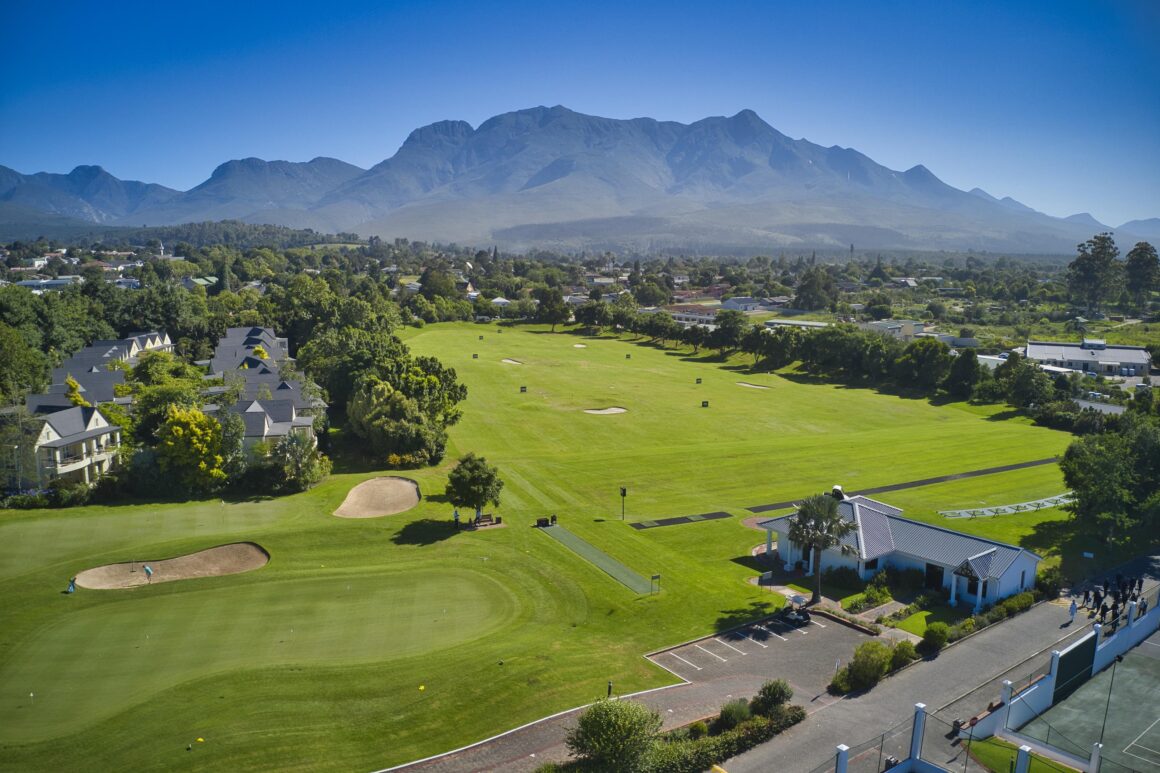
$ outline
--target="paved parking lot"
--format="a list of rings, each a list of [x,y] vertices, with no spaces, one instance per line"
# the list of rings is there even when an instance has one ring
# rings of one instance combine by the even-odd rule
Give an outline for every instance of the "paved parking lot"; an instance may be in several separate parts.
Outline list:
[[[857,646],[871,637],[839,623],[815,615],[808,626],[797,628],[772,618],[728,632],[708,637],[651,655],[650,660],[691,683],[700,684],[724,681],[752,686],[753,692],[767,679],[784,678],[794,689],[795,701],[812,710],[835,700],[825,692],[838,663],[845,664]]]

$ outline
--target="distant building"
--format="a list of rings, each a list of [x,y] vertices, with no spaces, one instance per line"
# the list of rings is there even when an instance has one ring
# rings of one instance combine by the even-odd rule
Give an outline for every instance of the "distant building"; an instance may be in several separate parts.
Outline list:
[[[924,323],[912,320],[898,320],[890,319],[860,324],[863,329],[870,330],[908,342],[913,340],[916,336],[924,331]]]
[[[717,308],[694,304],[679,304],[660,307],[660,311],[668,313],[677,322],[686,327],[697,325],[711,326],[716,324]]]
[[[746,312],[759,310],[762,301],[754,297],[739,296],[727,299],[722,302],[722,309],[736,310]]]
[[[1025,351],[1026,358],[1041,364],[1101,375],[1147,375],[1151,366],[1151,356],[1146,348],[1134,346],[1108,346],[1104,340],[1084,338],[1081,343],[1028,341]]]

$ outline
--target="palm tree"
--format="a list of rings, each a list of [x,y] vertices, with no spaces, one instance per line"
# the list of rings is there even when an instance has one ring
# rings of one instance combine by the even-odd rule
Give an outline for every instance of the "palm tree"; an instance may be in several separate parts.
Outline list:
[[[810,546],[814,552],[813,566],[816,584],[810,603],[815,604],[821,600],[821,561],[823,550],[840,544],[843,537],[856,529],[853,521],[847,521],[839,514],[838,501],[833,495],[817,494],[806,499],[800,506],[797,513],[789,522],[788,538],[799,546]],[[845,554],[853,551],[849,546],[842,545],[841,552]]]

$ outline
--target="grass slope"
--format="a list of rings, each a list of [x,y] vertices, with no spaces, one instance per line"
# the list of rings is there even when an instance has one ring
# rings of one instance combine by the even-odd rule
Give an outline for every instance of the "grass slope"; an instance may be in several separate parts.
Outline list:
[[[669,684],[673,678],[639,656],[648,650],[738,623],[782,602],[745,582],[756,572],[748,552],[763,536],[741,525],[747,506],[799,497],[839,482],[853,489],[1050,456],[1062,451],[1069,438],[990,409],[909,399],[767,375],[742,374],[704,358],[611,340],[469,325],[439,325],[408,333],[415,352],[439,356],[456,368],[471,392],[443,467],[405,473],[418,481],[425,497],[413,511],[380,519],[346,521],[330,515],[353,485],[379,473],[340,474],[306,494],[274,500],[90,507],[67,511],[0,515],[0,769],[24,771],[91,767],[150,770],[184,767],[221,769],[368,770],[439,752],[601,696],[610,678],[621,693]],[[271,563],[256,572],[125,590],[60,595],[69,576],[92,565],[177,555],[240,539],[254,540],[271,552]],[[1021,501],[1062,491],[1057,468],[1047,467],[905,491],[883,498],[935,523],[940,507]],[[472,449],[502,470],[504,529],[456,533],[441,494],[453,458]],[[528,527],[535,517],[554,513],[576,534],[643,576],[663,574],[661,594],[637,596],[563,546]],[[952,523],[954,527],[1015,542],[1051,537],[1041,530],[1058,512]],[[637,532],[620,522],[619,486],[627,485],[629,521],[726,509],[737,517]],[[616,405],[629,412],[598,417],[582,410]],[[768,391],[737,387],[740,380],[768,385]]]

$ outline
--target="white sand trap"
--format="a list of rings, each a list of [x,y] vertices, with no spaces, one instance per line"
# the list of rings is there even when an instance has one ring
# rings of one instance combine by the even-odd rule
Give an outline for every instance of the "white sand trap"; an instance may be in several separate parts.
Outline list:
[[[261,568],[269,562],[269,554],[260,546],[250,541],[219,546],[187,555],[166,559],[104,565],[82,571],[76,577],[77,586],[90,589],[122,589],[151,584],[241,573]],[[151,580],[144,570],[146,564],[153,572]]]
[[[582,349],[583,348],[587,348],[587,345],[583,344],[573,344],[573,348],[578,348]]]
[[[626,408],[614,406],[601,409],[585,409],[584,412],[588,414],[601,415],[621,414],[627,412]]]
[[[501,361],[506,364],[520,365],[524,364],[520,361],[506,358]]]
[[[769,389],[768,386],[759,385],[746,382],[736,382],[738,386],[757,389]]]
[[[412,480],[400,477],[387,476],[366,481],[354,487],[348,494],[334,515],[344,518],[370,518],[396,514],[406,511],[418,504],[421,495],[417,483]]]

